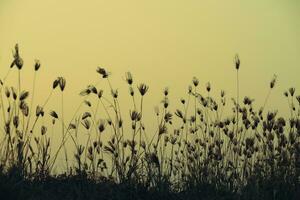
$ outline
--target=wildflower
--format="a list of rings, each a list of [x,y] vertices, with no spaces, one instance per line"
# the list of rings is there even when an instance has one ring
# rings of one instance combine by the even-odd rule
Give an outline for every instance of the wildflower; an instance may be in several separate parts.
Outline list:
[[[176,143],[177,139],[176,137],[172,136],[170,140],[170,143],[173,145]]]
[[[99,90],[98,93],[98,98],[100,99],[103,95],[103,90]]]
[[[295,92],[295,88],[294,87],[290,87],[292,88],[289,88],[289,92],[292,97],[293,97]]]
[[[161,135],[165,133],[167,133],[167,129],[166,125],[163,124],[162,126],[160,123],[159,128],[159,135]]]
[[[77,151],[79,156],[81,156],[84,151],[84,149],[85,147],[81,145],[79,145]]]
[[[81,122],[84,127],[88,130],[90,127],[90,121],[86,119],[84,119],[83,122]]]
[[[20,104],[20,108],[23,114],[23,115],[27,117],[29,114],[29,109],[28,105],[24,102],[22,101]]]
[[[18,128],[19,122],[19,117],[18,116],[14,116],[13,120],[13,124],[15,128]]]
[[[172,118],[172,114],[168,112],[167,112],[164,117],[164,119],[166,123],[171,122]]]
[[[277,77],[278,76],[274,75],[270,83],[270,88],[273,89],[275,85]]]
[[[277,111],[273,112],[268,112],[267,117],[268,121],[272,121],[275,117],[277,115]]]
[[[140,121],[141,117],[141,113],[136,112],[138,111],[133,111],[131,112],[130,110],[130,116],[132,121]]]
[[[13,53],[14,60],[13,61],[11,64],[10,68],[12,68],[15,64],[16,66],[20,71],[23,65],[23,59],[20,57],[19,52],[19,48],[17,43],[15,46],[15,51]]]
[[[93,142],[93,146],[95,149],[98,145],[98,142],[96,141]]]
[[[58,86],[59,82],[59,80],[58,79],[54,80],[52,89],[53,88],[54,89]]]
[[[193,114],[190,118],[191,123],[194,123],[196,120],[196,118]]]
[[[142,96],[144,96],[148,90],[150,88],[145,84],[143,83],[139,85],[138,88],[139,91]]]
[[[125,77],[126,75],[126,82],[130,85],[134,84],[133,83],[133,81],[132,74],[130,72],[126,72]]]
[[[50,117],[51,116],[56,119],[58,119],[58,115],[57,114],[55,111],[51,111],[50,113]]]
[[[192,81],[195,87],[197,87],[199,85],[199,81],[197,77],[193,77],[193,80]]]
[[[20,93],[19,100],[22,101],[24,100],[29,96],[29,92],[27,91],[23,91]]]
[[[41,65],[39,60],[35,60],[34,70],[37,71],[38,71]]]
[[[243,101],[245,105],[251,105],[254,100],[249,98],[250,97],[245,96]]]
[[[213,104],[213,108],[216,112],[218,109],[218,104],[216,103]]]
[[[278,127],[282,127],[286,126],[286,123],[284,118],[283,117],[279,117],[277,120],[277,123]]]
[[[93,154],[93,150],[92,146],[89,146],[88,148],[88,152],[91,156]]]
[[[159,116],[159,108],[160,107],[156,106],[154,107],[154,111],[157,116]]]
[[[185,104],[185,99],[181,98],[180,100],[182,104]]]
[[[87,87],[92,93],[97,94],[97,88],[96,87],[92,85],[88,85],[88,87]]]
[[[164,108],[167,108],[169,105],[169,101],[167,97],[165,97],[162,101]]]
[[[59,77],[58,80],[59,80],[59,84],[61,91],[65,91],[64,90],[66,84],[66,82],[65,78],[61,77]]]
[[[225,95],[225,91],[223,90],[221,90],[221,97],[223,98]]]
[[[106,124],[105,120],[100,120],[99,122],[98,129],[101,134],[105,129],[106,125]]]
[[[8,99],[10,96],[10,92],[8,88],[6,86],[5,89],[5,94]]]
[[[127,140],[122,143],[124,148],[127,148],[128,142]]]
[[[47,131],[47,127],[43,126],[41,126],[41,135],[45,135]]]
[[[183,119],[184,116],[183,115],[182,111],[181,111],[177,109],[175,113],[176,117],[177,115],[178,117]]]
[[[11,87],[12,95],[14,100],[18,99],[17,98],[17,93],[15,88],[13,87]]]
[[[86,100],[84,100],[84,104],[85,104],[89,107],[93,106],[92,105],[90,101]]]
[[[190,84],[188,87],[188,94],[192,94],[192,86]]]
[[[101,75],[102,75],[102,78],[108,78],[109,74],[104,68],[98,67],[96,71]]]
[[[104,150],[107,152],[111,152],[109,153],[114,154],[115,150],[115,148],[112,142],[110,141],[108,142],[109,146],[104,146]]]
[[[300,106],[300,96],[299,94],[296,98]]]
[[[236,54],[235,59],[235,66],[237,70],[239,70],[240,64],[240,60],[238,54]]]
[[[5,123],[4,129],[6,134],[10,134],[10,122],[9,121]]]
[[[72,130],[70,129],[76,129],[76,125],[72,123],[70,123],[68,127],[68,129]]]
[[[82,116],[82,120],[87,119],[85,118],[91,117],[91,114],[89,112],[85,112]]]
[[[85,89],[83,90],[79,93],[81,96],[85,96],[90,94],[92,92],[88,89]]]
[[[118,89],[114,90],[112,88],[111,93],[113,97],[114,98],[118,98],[118,90],[116,90]]]
[[[163,92],[165,96],[168,96],[169,92],[169,88],[167,87],[165,87]]]
[[[121,118],[118,123],[119,128],[121,128],[123,125],[123,120]]]
[[[206,88],[207,92],[210,92],[211,89],[211,85],[209,81],[206,85]]]
[[[129,87],[129,92],[131,96],[134,96],[134,91],[133,87]]]
[[[42,107],[38,105],[36,108],[36,117],[43,116],[44,114],[44,112]]]

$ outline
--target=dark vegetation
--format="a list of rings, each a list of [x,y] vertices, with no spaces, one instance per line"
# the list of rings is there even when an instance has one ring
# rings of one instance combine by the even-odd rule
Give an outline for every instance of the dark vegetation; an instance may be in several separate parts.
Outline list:
[[[277,111],[266,111],[265,108],[271,93],[276,84],[276,76],[271,81],[264,105],[256,111],[251,97],[239,98],[239,82],[240,58],[235,56],[235,69],[237,77],[237,96],[231,99],[233,103],[229,103],[223,90],[217,98],[211,96],[211,86],[208,82],[205,88],[200,89],[198,79],[194,77],[184,98],[180,99],[180,107],[174,110],[169,109],[169,88],[163,90],[161,105],[155,109],[157,124],[147,125],[157,127],[155,132],[148,132],[144,124],[143,100],[148,94],[148,86],[144,84],[135,85],[131,73],[126,73],[126,79],[129,89],[129,96],[132,100],[132,105],[128,105],[129,113],[121,113],[118,90],[113,87],[110,81],[110,73],[101,67],[96,68],[100,79],[107,82],[110,91],[105,92],[99,86],[89,85],[80,92],[83,100],[71,121],[67,123],[64,117],[64,102],[63,98],[66,82],[63,77],[59,77],[54,81],[48,97],[43,104],[33,105],[36,80],[41,64],[37,60],[33,69],[34,76],[32,92],[22,90],[20,79],[23,63],[17,44],[13,56],[13,61],[6,76],[1,80],[0,115],[1,134],[0,153],[0,199],[297,199],[300,195],[299,183],[300,178],[300,96],[296,95],[295,88],[289,88],[282,97],[287,99],[290,116],[286,118],[281,117]],[[61,109],[57,111],[46,109],[47,103],[57,90],[61,103]],[[7,86],[6,81],[12,70],[17,70],[17,86]],[[53,173],[54,165],[66,165],[64,173]],[[228,116],[223,116],[223,110],[228,104],[232,105],[232,113]],[[56,149],[53,145],[53,130],[61,142]],[[79,134],[87,134],[86,140],[79,139]],[[50,114],[50,124],[42,119],[48,119]],[[58,156],[65,158],[58,163]],[[123,119],[129,119],[128,123],[124,123]],[[129,123],[130,127],[123,127]],[[100,109],[104,112],[99,115]],[[70,145],[74,148],[71,152]]]

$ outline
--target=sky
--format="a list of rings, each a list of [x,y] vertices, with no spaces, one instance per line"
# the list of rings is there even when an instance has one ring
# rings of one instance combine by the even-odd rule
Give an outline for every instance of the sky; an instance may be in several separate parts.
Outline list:
[[[45,85],[59,75],[65,76],[68,81],[68,88],[71,92],[90,82],[91,78],[96,81],[98,77],[95,73],[96,66],[103,66],[113,73],[116,85],[122,85],[125,71],[131,71],[138,81],[149,83],[152,92],[157,94],[163,87],[169,86],[171,91],[176,88],[183,92],[194,75],[200,79],[200,86],[210,80],[217,90],[222,88],[234,96],[235,78],[235,72],[233,66],[233,57],[237,52],[241,57],[241,89],[249,95],[258,98],[266,93],[268,83],[274,74],[278,75],[279,93],[287,87],[300,85],[297,77],[300,69],[298,56],[300,52],[300,2],[295,0],[285,1],[261,1],[257,0],[249,1],[206,1],[196,0],[182,1],[178,0],[152,1],[113,1],[91,0],[87,1],[67,0],[28,0],[24,1],[10,0],[0,0],[0,72],[6,72],[12,57],[11,52],[15,43],[19,43],[25,63],[25,68],[30,68],[33,64],[34,59],[40,59],[43,67],[41,72]]]
[[[236,74],[233,59],[238,52],[241,60],[240,75],[240,97],[247,95],[255,99],[258,106],[263,104],[269,89],[269,82],[275,73],[278,78],[278,83],[271,95],[270,100],[267,105],[267,109],[278,109],[284,115],[287,111],[288,106],[283,94],[284,90],[292,86],[299,87],[300,83],[299,75],[300,71],[300,0],[253,0],[249,1],[228,0],[224,1],[210,0],[133,0],[121,1],[89,0],[85,1],[75,0],[0,0],[0,77],[4,77],[12,59],[12,51],[15,44],[19,43],[21,54],[24,60],[24,70],[21,77],[22,87],[30,89],[32,85],[34,59],[40,59],[42,66],[37,78],[36,93],[37,102],[43,102],[51,89],[53,80],[58,76],[63,76],[68,80],[65,95],[66,107],[65,105],[66,117],[71,117],[74,110],[82,99],[78,95],[81,89],[92,83],[98,83],[100,79],[95,71],[97,66],[104,67],[113,74],[111,79],[113,86],[119,89],[122,107],[127,113],[130,106],[130,97],[125,97],[128,90],[124,80],[125,72],[131,71],[134,77],[135,84],[144,82],[149,85],[149,92],[145,99],[145,107],[150,124],[154,116],[153,107],[159,104],[162,97],[162,89],[169,86],[171,103],[174,107],[178,104],[180,96],[186,95],[187,88],[194,76],[199,77],[201,90],[204,91],[205,85],[209,80],[212,85],[212,93],[219,95],[221,89],[225,90],[229,98],[236,96]],[[60,98],[53,97],[50,101],[51,106],[59,108]],[[11,84],[15,83],[17,75],[16,69],[10,76]],[[101,81],[99,87],[106,88]]]

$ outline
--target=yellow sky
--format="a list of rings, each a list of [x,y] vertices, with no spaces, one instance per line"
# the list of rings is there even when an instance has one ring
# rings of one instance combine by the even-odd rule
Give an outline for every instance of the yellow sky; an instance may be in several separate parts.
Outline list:
[[[262,105],[267,94],[270,80],[275,73],[278,77],[278,84],[272,95],[266,109],[279,109],[282,114],[288,114],[288,105],[282,94],[285,89],[292,86],[299,87],[300,59],[300,0],[187,0],[85,0],[0,0],[0,77],[4,78],[12,59],[11,53],[15,43],[19,43],[25,63],[21,78],[23,88],[31,91],[34,59],[40,59],[42,64],[37,79],[35,103],[42,104],[51,89],[53,80],[58,76],[64,76],[67,80],[65,100],[65,117],[70,119],[82,98],[77,95],[88,84],[99,82],[99,75],[95,73],[96,66],[103,66],[113,73],[112,84],[119,89],[123,117],[133,107],[127,94],[128,90],[123,79],[126,71],[132,71],[136,83],[146,82],[150,88],[145,100],[144,121],[149,134],[153,134],[155,130],[155,116],[152,108],[160,102],[162,95],[162,89],[167,85],[170,89],[171,108],[178,106],[179,98],[184,96],[193,76],[199,77],[202,92],[207,81],[212,82],[212,92],[218,95],[222,88],[228,93],[228,100],[236,95],[236,77],[233,61],[234,54],[238,53],[241,59],[240,78],[241,96],[248,95],[256,99],[257,107]],[[56,91],[47,108],[60,111],[60,95]],[[16,85],[17,73],[14,69],[9,78],[9,83]],[[98,117],[105,118],[103,110]],[[101,81],[98,86],[106,88]],[[60,135],[55,136],[60,142]]]
[[[278,75],[278,86],[272,96],[269,108],[277,107],[283,111],[287,106],[282,94],[284,89],[291,86],[300,86],[299,74],[300,70],[299,56],[300,52],[300,2],[296,0],[281,1],[277,0],[257,0],[245,1],[229,0],[223,1],[209,0],[153,0],[149,1],[139,0],[114,1],[94,0],[83,1],[75,0],[28,0],[24,1],[10,0],[0,0],[0,68],[1,78],[6,73],[11,59],[11,51],[15,43],[19,43],[25,63],[22,79],[24,87],[30,88],[32,83],[32,65],[35,58],[41,59],[42,69],[39,75],[37,88],[40,100],[45,98],[49,91],[54,78],[59,75],[65,76],[67,80],[66,111],[72,111],[80,100],[77,96],[78,92],[89,83],[97,82],[98,76],[95,72],[96,66],[103,66],[113,73],[112,81],[115,87],[119,88],[122,95],[128,92],[123,80],[124,74],[128,69],[132,72],[137,82],[145,82],[150,85],[149,95],[146,100],[149,111],[160,101],[162,88],[169,86],[173,102],[185,93],[192,76],[198,76],[202,90],[206,82],[211,81],[214,90],[217,94],[223,88],[230,97],[235,95],[235,73],[233,65],[233,57],[238,52],[241,58],[241,96],[248,95],[257,99],[257,103],[261,105],[267,93],[269,81],[274,73]]]

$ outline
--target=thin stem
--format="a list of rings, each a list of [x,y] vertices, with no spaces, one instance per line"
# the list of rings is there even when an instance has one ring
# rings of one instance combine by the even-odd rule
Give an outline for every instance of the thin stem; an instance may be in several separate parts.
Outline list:
[[[236,110],[237,121],[236,124],[237,124],[236,129],[236,134],[238,134],[238,130],[239,118],[239,74],[237,69],[237,95]]]
[[[62,143],[63,141],[65,136],[64,129],[64,104],[63,95],[63,91],[61,94],[61,101],[62,117]],[[66,149],[65,142],[63,146],[64,150],[65,158],[67,170],[67,174],[69,170],[68,161],[67,151]]]

